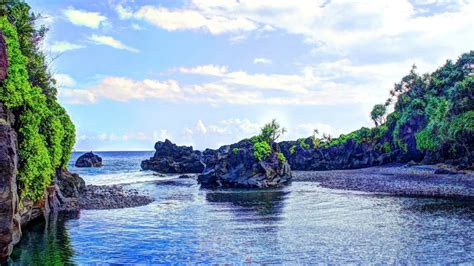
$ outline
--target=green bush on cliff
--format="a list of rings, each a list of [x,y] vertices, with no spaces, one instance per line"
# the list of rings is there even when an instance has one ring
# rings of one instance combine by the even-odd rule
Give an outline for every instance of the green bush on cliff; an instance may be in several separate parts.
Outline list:
[[[39,41],[45,32],[44,28],[36,29],[34,23],[36,16],[30,13],[28,4],[18,1],[10,1],[7,7],[8,19],[5,15],[0,17],[0,28],[4,33],[7,45],[7,51],[9,66],[7,79],[2,83],[0,91],[0,99],[15,115],[17,121],[14,126],[18,134],[19,159],[18,182],[21,199],[37,200],[43,197],[46,187],[51,184],[55,169],[66,166],[75,141],[75,128],[65,110],[56,102],[56,89],[47,68],[44,55],[39,51]]]
[[[449,127],[448,132],[450,139],[458,143],[462,144],[466,144],[470,143],[472,146],[472,138],[474,135],[474,109],[463,114],[458,116],[450,123]]]
[[[260,161],[266,159],[272,152],[271,146],[270,146],[268,142],[264,141],[262,141],[254,144],[253,148],[253,152],[254,158],[258,161]]]
[[[292,155],[295,153],[296,145],[292,145],[289,150],[291,156]]]
[[[428,123],[425,128],[420,131],[416,134],[416,138],[417,148],[420,150],[435,150],[438,146],[442,144],[446,137],[447,132],[446,121],[448,113],[448,101],[444,98],[438,98],[432,97],[428,99],[428,104],[426,107],[426,114],[428,118]]]
[[[287,161],[286,158],[283,153],[279,152],[278,151],[277,156],[278,160],[283,163]]]
[[[299,144],[299,146],[303,149],[310,149],[310,144],[306,143],[306,139],[305,138],[301,138],[297,140]]]

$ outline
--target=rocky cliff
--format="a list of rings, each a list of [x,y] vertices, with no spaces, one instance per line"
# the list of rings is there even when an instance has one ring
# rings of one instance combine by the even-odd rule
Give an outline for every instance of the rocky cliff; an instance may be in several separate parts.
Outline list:
[[[17,148],[17,137],[16,133],[11,126],[13,122],[13,116],[0,102],[0,262],[4,261],[11,252],[14,244],[15,244],[20,240],[21,234],[21,217],[18,208],[18,203],[17,182],[16,184],[18,163]]]
[[[78,176],[69,173],[64,167],[68,160],[73,143],[74,135],[74,128],[63,108],[56,101],[53,93],[48,104],[44,102],[27,102],[26,99],[41,99],[46,96],[47,90],[43,90],[44,96],[32,97],[30,95],[42,93],[38,88],[33,88],[28,81],[26,73],[28,69],[32,73],[44,73],[44,69],[40,67],[43,72],[35,72],[36,69],[26,67],[26,61],[20,52],[15,28],[4,17],[0,17],[0,28],[6,29],[5,33],[0,30],[0,263],[4,262],[11,252],[14,245],[20,241],[21,235],[21,227],[38,218],[45,217],[52,211],[58,211],[70,205],[84,188],[84,181]],[[63,135],[52,137],[58,126],[63,126]],[[58,115],[50,117],[41,116],[47,107],[51,114]],[[48,87],[49,91],[53,91],[53,87]],[[5,41],[8,36],[10,43]],[[57,142],[49,141],[55,138]],[[27,5],[22,2],[18,5]],[[46,165],[48,168],[40,168]],[[18,101],[23,98],[24,102]]]
[[[262,158],[256,158],[255,153],[255,145],[249,140],[243,140],[235,144],[223,146],[217,150],[213,150],[207,149],[204,153],[203,160],[206,166],[203,173],[198,176],[198,181],[202,187],[209,188],[215,188],[219,187],[228,188],[267,188],[280,187],[290,183],[292,176],[290,166],[284,157],[279,156],[280,152],[279,145],[274,142],[267,155]]]
[[[147,160],[141,161],[141,168],[144,170],[151,170],[162,173],[201,173],[204,169],[204,165],[200,162],[201,155],[201,151],[195,151],[192,147],[184,146],[178,146],[167,139],[164,142],[160,141],[155,144],[155,152],[154,156]]]

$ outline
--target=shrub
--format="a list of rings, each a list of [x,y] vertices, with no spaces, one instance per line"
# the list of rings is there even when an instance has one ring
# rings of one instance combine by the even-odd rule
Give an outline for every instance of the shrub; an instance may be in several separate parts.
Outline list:
[[[289,150],[291,156],[292,155],[295,153],[296,145],[292,145]]]
[[[280,126],[280,124],[274,119],[269,123],[264,125],[264,126],[261,130],[260,136],[262,140],[267,141],[265,142],[271,143],[275,142],[279,137],[285,133],[286,133],[286,129]]]
[[[374,122],[376,126],[380,125],[380,124],[384,123],[387,110],[385,105],[383,104],[378,104],[374,106],[370,114],[371,118]]]
[[[239,151],[239,149],[237,148],[233,148],[232,152],[233,152],[234,155],[237,155]]]
[[[24,2],[16,1],[11,1],[8,6],[13,12],[6,11],[9,15],[8,19],[4,16],[0,17],[0,28],[4,33],[7,46],[7,54],[9,62],[8,77],[0,86],[0,99],[6,107],[12,110],[16,117],[16,122],[13,126],[18,134],[19,161],[18,176],[18,186],[21,200],[30,199],[34,201],[43,197],[46,187],[51,184],[55,169],[66,166],[75,142],[75,128],[65,110],[57,103],[53,81],[49,77],[44,57],[39,50],[38,40],[41,29],[37,30],[34,26],[35,16],[29,13],[29,8]],[[17,24],[12,25],[10,20]]]
[[[451,140],[462,143],[467,143],[472,142],[472,136],[474,136],[474,111],[468,111],[463,114],[456,117],[450,124],[448,133]]]
[[[310,149],[310,144],[306,143],[306,139],[305,138],[301,138],[299,139],[298,140],[299,146],[303,149],[308,150],[306,149]]]
[[[279,152],[278,151],[277,156],[278,160],[283,163],[287,161],[286,158],[283,153]]]
[[[254,144],[253,149],[254,149],[253,153],[254,157],[257,161],[260,161],[265,159],[271,154],[272,150],[268,142],[264,141],[262,141]]]

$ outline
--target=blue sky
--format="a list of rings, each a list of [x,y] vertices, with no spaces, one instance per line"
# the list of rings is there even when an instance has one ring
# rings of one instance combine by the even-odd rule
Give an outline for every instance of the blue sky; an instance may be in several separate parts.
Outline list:
[[[197,149],[214,148],[257,134],[261,125],[275,117],[289,130],[283,139],[293,139],[310,135],[315,128],[334,136],[372,124],[368,115],[372,106],[385,100],[392,85],[408,72],[412,64],[416,64],[420,72],[432,71],[449,59],[454,59],[474,46],[474,1],[398,0],[356,1],[256,1],[252,0],[116,1],[31,0],[32,8],[45,16],[42,22],[51,29],[43,47],[51,61],[51,69],[59,85],[59,98],[70,114],[77,127],[76,150],[152,150],[154,142],[168,138],[179,144],[193,145]]]

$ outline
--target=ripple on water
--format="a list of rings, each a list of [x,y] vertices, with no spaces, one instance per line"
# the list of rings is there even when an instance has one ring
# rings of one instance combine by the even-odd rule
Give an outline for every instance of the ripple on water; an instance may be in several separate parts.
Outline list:
[[[78,214],[52,217],[45,230],[45,225],[37,225],[24,231],[24,238],[13,254],[13,262],[26,264],[50,262],[72,262],[82,264],[99,262],[114,263],[161,263],[177,261],[191,263],[316,263],[394,263],[441,264],[474,262],[474,204],[468,202],[421,198],[404,198],[319,188],[316,183],[296,182],[284,189],[264,191],[226,190],[201,190],[194,179],[160,178],[130,167],[130,171],[124,175],[112,169],[103,175],[90,175],[90,179],[96,182],[122,181],[128,179],[129,183],[137,181],[152,181],[130,185],[151,195],[157,200],[149,205],[135,208],[114,210],[86,210]]]

